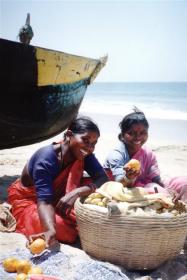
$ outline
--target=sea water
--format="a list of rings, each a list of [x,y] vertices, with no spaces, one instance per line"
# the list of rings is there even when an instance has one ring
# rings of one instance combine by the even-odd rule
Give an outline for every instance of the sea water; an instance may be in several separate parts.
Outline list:
[[[171,119],[187,120],[187,83],[94,83],[93,85],[89,86],[87,91],[83,102],[81,106],[81,111],[86,112],[106,114],[115,115],[124,115],[128,112],[132,111],[132,108],[135,106],[144,112],[148,118]]]
[[[119,133],[119,123],[124,116],[132,111],[133,107],[135,106],[144,112],[150,124],[150,137],[152,142],[167,144],[183,144],[187,145],[187,82],[149,83],[95,83],[91,84],[88,88],[80,108],[80,113],[90,116],[98,123],[102,133],[106,134],[115,134]]]

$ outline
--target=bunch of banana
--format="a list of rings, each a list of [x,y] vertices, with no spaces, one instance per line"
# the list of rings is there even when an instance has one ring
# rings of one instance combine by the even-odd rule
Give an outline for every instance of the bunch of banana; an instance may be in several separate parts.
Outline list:
[[[85,199],[84,203],[87,204],[92,204],[97,205],[103,207],[107,207],[107,205],[109,201],[110,200],[102,195],[102,194],[95,192],[93,193],[92,193]]]

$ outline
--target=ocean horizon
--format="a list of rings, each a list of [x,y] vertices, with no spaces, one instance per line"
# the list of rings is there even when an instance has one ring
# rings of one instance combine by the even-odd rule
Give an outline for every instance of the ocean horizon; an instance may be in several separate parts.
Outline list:
[[[116,138],[119,132],[119,123],[124,116],[132,111],[133,107],[135,106],[144,112],[147,119],[150,125],[149,132],[149,139],[151,143],[157,144],[157,143],[165,145],[182,144],[187,145],[187,82],[122,82],[99,82],[91,84],[88,88],[80,108],[79,113],[92,117],[98,124],[101,130],[102,136],[109,135]]]

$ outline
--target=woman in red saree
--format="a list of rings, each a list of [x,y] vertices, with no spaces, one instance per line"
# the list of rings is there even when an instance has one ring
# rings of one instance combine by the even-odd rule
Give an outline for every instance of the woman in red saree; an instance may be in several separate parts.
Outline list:
[[[93,153],[95,146],[100,135],[99,127],[90,119],[86,117],[79,117],[72,122],[64,135],[64,140],[59,143],[54,143],[48,146],[42,148],[35,152],[24,168],[20,179],[16,180],[8,189],[8,201],[12,206],[12,211],[17,223],[16,231],[24,234],[30,239],[38,237],[44,237],[48,246],[56,240],[59,240],[64,242],[73,243],[76,239],[78,232],[77,232],[75,215],[73,209],[74,202],[78,197],[85,196],[93,192],[95,188],[101,186],[108,179],[101,165],[95,157]],[[91,176],[92,183],[88,182],[80,183],[84,169]]]

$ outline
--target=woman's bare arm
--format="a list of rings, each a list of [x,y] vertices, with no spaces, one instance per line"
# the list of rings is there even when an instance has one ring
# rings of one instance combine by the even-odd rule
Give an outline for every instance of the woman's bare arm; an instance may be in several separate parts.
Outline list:
[[[55,242],[56,242],[56,233],[55,216],[55,212],[54,208],[51,204],[44,201],[38,201],[37,204],[40,221],[42,226],[44,230],[39,234],[32,235],[29,237],[29,241],[32,242],[32,240],[33,240],[39,237],[44,237],[47,245],[47,247]]]

